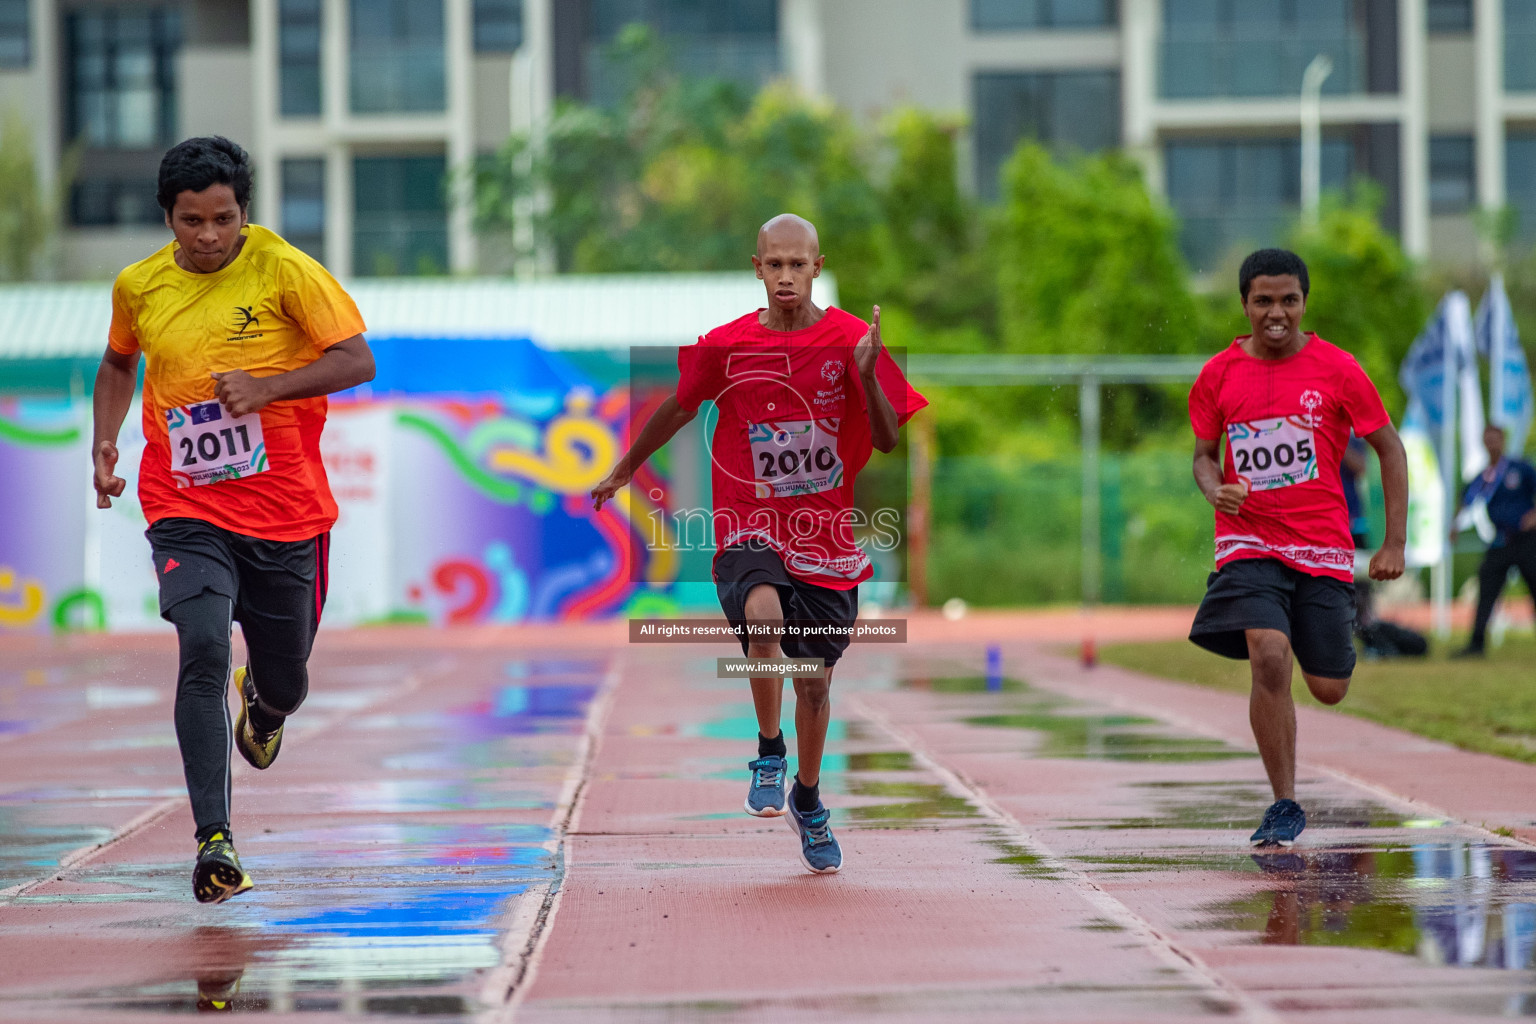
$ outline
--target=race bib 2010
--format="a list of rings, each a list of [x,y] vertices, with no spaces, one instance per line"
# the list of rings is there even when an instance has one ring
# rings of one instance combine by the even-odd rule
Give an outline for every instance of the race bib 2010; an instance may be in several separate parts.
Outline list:
[[[1251,491],[1269,490],[1317,479],[1318,471],[1313,429],[1306,417],[1295,416],[1231,423],[1226,427],[1228,442],[1237,476]]]
[[[206,485],[250,476],[268,470],[268,463],[259,412],[234,417],[215,400],[166,409],[171,455],[171,474],[178,488]]]
[[[839,487],[843,483],[844,467],[838,451],[838,419],[820,419],[816,420],[788,420],[748,424],[748,436],[759,497],[784,497],[818,493]]]

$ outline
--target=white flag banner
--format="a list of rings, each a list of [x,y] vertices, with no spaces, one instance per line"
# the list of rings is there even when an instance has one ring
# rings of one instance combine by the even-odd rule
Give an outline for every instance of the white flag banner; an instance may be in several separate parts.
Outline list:
[[[1406,565],[1412,569],[1437,564],[1443,557],[1447,540],[1445,520],[1445,494],[1433,440],[1426,427],[1427,417],[1422,404],[1413,400],[1403,421],[1399,434],[1407,455],[1408,491]]]
[[[1501,275],[1494,275],[1477,311],[1474,334],[1477,348],[1490,362],[1488,417],[1490,423],[1503,427],[1507,432],[1506,451],[1513,455],[1521,453],[1536,410],[1536,403],[1533,399],[1531,374],[1513,317]]]
[[[1457,405],[1461,479],[1467,482],[1484,470],[1488,463],[1483,437],[1485,425],[1481,385],[1470,302],[1464,292],[1455,291],[1447,295],[1443,305],[1447,346],[1452,354],[1457,374]]]

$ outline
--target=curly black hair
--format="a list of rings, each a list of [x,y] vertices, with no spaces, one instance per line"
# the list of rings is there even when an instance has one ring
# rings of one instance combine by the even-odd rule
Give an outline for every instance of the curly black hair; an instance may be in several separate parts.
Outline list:
[[[169,216],[177,198],[182,191],[201,192],[216,184],[231,186],[238,206],[243,210],[249,205],[253,184],[253,172],[249,156],[241,146],[221,136],[188,138],[167,151],[161,162],[158,175],[157,202]]]

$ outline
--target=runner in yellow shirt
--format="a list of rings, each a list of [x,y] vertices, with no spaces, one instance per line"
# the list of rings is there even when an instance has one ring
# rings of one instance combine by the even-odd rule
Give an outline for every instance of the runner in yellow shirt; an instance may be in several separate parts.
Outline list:
[[[160,166],[157,197],[175,241],[121,272],[114,286],[112,323],[94,391],[94,480],[101,509],[123,492],[127,481],[115,475],[118,434],[134,395],[140,351],[146,360],[143,402],[144,451],[138,486],[160,590],[160,614],[178,628],[180,662],[174,715],[199,845],[192,886],[199,902],[220,902],[251,887],[233,846],[230,829],[230,747],[261,770],[279,753],[284,721],[308,693],[307,662],[326,598],[329,532],[338,514],[318,451],[330,394],[373,379],[374,364],[355,303],[321,265],[266,228],[247,223],[253,173],[245,150],[221,136],[188,139],[167,152]],[[231,677],[231,625],[240,621],[249,662],[233,671],[242,711],[232,727],[224,692]]]

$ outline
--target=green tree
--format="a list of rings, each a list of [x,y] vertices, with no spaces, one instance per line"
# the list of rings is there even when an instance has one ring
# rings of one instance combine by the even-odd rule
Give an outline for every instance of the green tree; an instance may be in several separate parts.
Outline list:
[[[1013,352],[1114,354],[1195,352],[1202,349],[1202,323],[1179,251],[1173,217],[1148,194],[1137,165],[1115,153],[1055,161],[1042,146],[1023,144],[1003,169],[1001,224],[993,251],[998,265],[1000,333],[1003,348]]]
[[[1402,412],[1404,398],[1397,383],[1399,366],[1413,340],[1423,328],[1431,306],[1418,270],[1393,236],[1382,227],[1378,215],[1382,193],[1368,183],[1357,183],[1348,197],[1337,193],[1325,197],[1315,228],[1298,224],[1288,237],[1288,245],[1307,262],[1311,284],[1306,327],[1354,354],[1378,388],[1391,411]]]
[[[18,112],[8,109],[0,120],[0,276],[10,280],[26,280],[32,276],[35,262],[49,239],[54,221],[54,209],[38,178],[30,123]]]

